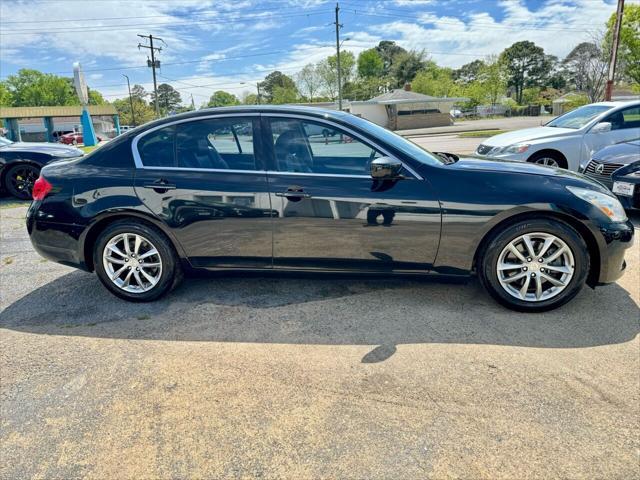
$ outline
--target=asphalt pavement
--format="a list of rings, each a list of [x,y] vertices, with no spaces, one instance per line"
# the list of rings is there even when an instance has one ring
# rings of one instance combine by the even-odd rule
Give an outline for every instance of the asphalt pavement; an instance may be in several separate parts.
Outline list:
[[[638,241],[627,254],[628,270],[616,284],[595,289],[585,288],[569,305],[545,314],[517,314],[494,303],[475,280],[465,284],[440,284],[426,280],[345,278],[336,276],[282,277],[228,275],[187,280],[166,298],[150,304],[129,304],[109,294],[95,276],[44,260],[32,250],[24,224],[26,205],[1,199],[0,210],[0,478],[94,479],[183,478],[495,478],[640,478],[640,248]],[[428,149],[465,153],[457,140],[478,142],[482,139],[433,136],[424,140]]]

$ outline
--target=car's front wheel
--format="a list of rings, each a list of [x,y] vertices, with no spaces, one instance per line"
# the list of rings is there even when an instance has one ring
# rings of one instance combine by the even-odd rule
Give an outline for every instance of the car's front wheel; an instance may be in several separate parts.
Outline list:
[[[9,168],[4,178],[5,188],[9,194],[19,199],[24,200],[31,199],[34,185],[39,176],[40,169],[33,165],[21,163]]]
[[[518,311],[533,312],[547,311],[561,306],[576,296],[585,283],[590,267],[590,260],[586,244],[578,232],[566,223],[553,219],[541,218],[521,221],[507,226],[494,233],[479,258],[478,271],[482,283],[494,299],[505,306]]]
[[[168,239],[159,231],[141,222],[127,220],[115,222],[107,227],[99,236],[95,244],[94,253],[94,264],[97,275],[105,287],[118,297],[131,301],[143,302],[155,300],[172,289],[182,279],[182,272],[176,255]]]

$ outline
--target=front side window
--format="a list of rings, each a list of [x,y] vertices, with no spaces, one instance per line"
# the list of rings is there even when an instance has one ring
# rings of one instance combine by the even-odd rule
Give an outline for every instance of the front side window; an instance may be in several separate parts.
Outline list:
[[[628,108],[612,113],[603,121],[610,122],[612,126],[612,130],[628,129],[633,128],[640,128],[640,106]]]
[[[254,153],[253,138],[253,122],[252,118],[230,117],[199,120],[177,124],[176,137],[176,152],[178,166],[184,168],[222,169],[241,170],[257,170]]]
[[[277,169],[284,172],[353,175],[368,175],[371,160],[381,155],[373,148],[341,130],[327,124],[317,122],[295,119],[270,119],[271,132]]]

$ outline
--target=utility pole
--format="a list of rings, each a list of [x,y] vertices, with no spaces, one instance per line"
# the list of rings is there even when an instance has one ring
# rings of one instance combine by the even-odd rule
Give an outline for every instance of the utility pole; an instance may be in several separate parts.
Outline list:
[[[340,37],[339,33],[342,26],[339,22],[339,3],[336,3],[335,12],[335,30],[336,34],[337,68],[338,94],[338,107],[341,112],[342,109],[342,74],[341,70],[340,49]]]
[[[196,111],[194,99],[193,97],[193,94],[191,94],[191,104],[192,110]]]
[[[133,100],[131,92],[130,83],[129,77],[127,75],[123,74],[121,75],[127,79],[128,90],[130,103],[131,111],[132,122],[133,126],[137,126],[136,125]]]
[[[609,65],[608,76],[605,94],[605,100],[610,101],[612,96],[612,92],[615,74],[615,70],[617,58],[617,52],[619,43],[621,23],[622,23],[624,6],[624,0],[618,0],[615,25],[613,34],[611,55]]]
[[[144,35],[138,34],[138,37],[149,39],[149,45],[144,45],[139,42],[138,48],[144,48],[150,50],[151,60],[147,62],[148,66],[152,68],[153,79],[154,89],[154,101],[156,114],[156,118],[160,118],[159,102],[157,90],[156,69],[160,67],[160,60],[156,61],[155,56],[155,52],[158,51],[158,52],[162,51],[162,47],[154,47],[153,42],[154,38],[153,35]],[[166,45],[163,39],[155,37],[156,40],[160,41]]]

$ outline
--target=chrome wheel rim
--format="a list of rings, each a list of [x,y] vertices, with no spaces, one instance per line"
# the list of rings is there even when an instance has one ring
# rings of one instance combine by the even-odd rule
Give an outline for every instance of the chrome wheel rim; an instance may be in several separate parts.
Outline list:
[[[111,282],[120,289],[130,293],[142,293],[150,290],[157,285],[162,274],[162,259],[156,247],[147,239],[140,235],[132,233],[122,233],[112,237],[103,249],[103,266]]]
[[[503,289],[513,297],[528,302],[539,302],[551,299],[565,290],[574,275],[575,265],[573,253],[567,244],[555,235],[541,232],[534,232],[521,235],[509,242],[499,255],[497,263],[498,280]]]
[[[557,161],[553,158],[549,157],[543,157],[538,159],[535,163],[547,166],[558,167],[559,167],[559,165]]]

